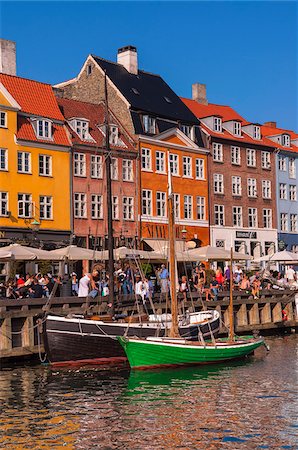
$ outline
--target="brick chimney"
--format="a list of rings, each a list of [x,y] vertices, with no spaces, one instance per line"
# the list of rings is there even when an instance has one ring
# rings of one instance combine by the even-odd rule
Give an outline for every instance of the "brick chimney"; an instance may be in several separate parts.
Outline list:
[[[118,64],[120,64],[124,66],[127,70],[129,72],[136,75],[138,74],[138,64],[137,51],[136,47],[132,46],[127,46],[118,49],[117,60]]]
[[[264,125],[265,126],[271,127],[272,128],[276,128],[277,126],[277,122],[275,121],[267,121],[269,122],[265,122]]]
[[[206,94],[206,84],[197,83],[193,83],[195,84],[192,84],[192,99],[198,102],[199,103],[206,105],[208,105],[208,102]]]
[[[3,73],[11,75],[16,75],[16,46],[15,42],[3,39],[0,39],[0,73]]]

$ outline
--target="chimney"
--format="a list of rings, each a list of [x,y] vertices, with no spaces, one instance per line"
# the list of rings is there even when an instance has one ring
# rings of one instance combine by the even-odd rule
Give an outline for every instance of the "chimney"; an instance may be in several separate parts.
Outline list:
[[[206,85],[204,84],[199,83],[196,83],[192,84],[192,99],[198,102],[199,103],[206,105],[208,105],[208,102],[206,94]]]
[[[12,75],[16,75],[16,46],[15,42],[3,39],[0,39],[0,73],[2,73]]]
[[[266,122],[265,121],[264,126],[272,127],[270,128],[276,128],[277,126],[277,122],[275,121],[268,121],[270,122]]]
[[[138,68],[137,51],[136,47],[132,46],[128,46],[118,49],[117,62],[125,67],[127,70],[129,72],[136,75],[138,74]]]

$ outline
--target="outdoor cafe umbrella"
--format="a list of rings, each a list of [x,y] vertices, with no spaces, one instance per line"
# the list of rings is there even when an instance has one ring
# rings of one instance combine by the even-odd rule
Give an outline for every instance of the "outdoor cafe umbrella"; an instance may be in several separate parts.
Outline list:
[[[8,261],[7,260],[11,259],[12,254],[10,253],[12,252],[6,251],[4,250],[3,252],[2,248],[0,248],[0,261],[4,260]]]
[[[147,251],[143,250],[133,249],[123,246],[116,249],[114,249],[114,259],[116,260],[127,259],[132,259],[137,258],[145,260],[151,260],[160,261],[165,259],[165,256],[161,253],[153,251]],[[108,252],[106,249],[105,251],[99,252],[101,255],[100,259],[104,260],[108,260]]]
[[[298,262],[298,254],[284,250],[283,251],[277,252],[271,255],[268,255],[255,259],[256,262],[260,262],[264,261],[271,262],[286,262],[290,264],[293,263]]]
[[[102,258],[101,256],[102,252],[96,251],[92,251],[94,250],[75,246],[76,245],[69,245],[69,246],[50,251],[49,253],[52,260],[59,261],[66,260],[70,261],[87,260],[101,260]]]
[[[186,250],[184,253],[190,261],[207,261],[211,260],[220,261],[225,261],[230,260],[231,256],[231,252],[222,248],[214,247],[207,245],[207,246],[196,248],[190,250]],[[251,258],[250,256],[243,253],[233,251],[232,256],[233,254],[233,260],[250,260]]]
[[[31,247],[23,246],[19,244],[15,243],[1,248],[1,252],[10,253],[10,256],[6,259],[11,260],[18,260],[22,261],[37,260],[35,259],[42,260],[47,260],[51,259],[50,252],[43,250]]]

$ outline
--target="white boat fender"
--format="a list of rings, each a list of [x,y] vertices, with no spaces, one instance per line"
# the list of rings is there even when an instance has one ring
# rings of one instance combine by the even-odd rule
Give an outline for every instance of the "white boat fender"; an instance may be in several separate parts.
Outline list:
[[[264,340],[263,344],[267,351],[269,352],[270,351],[270,347]]]

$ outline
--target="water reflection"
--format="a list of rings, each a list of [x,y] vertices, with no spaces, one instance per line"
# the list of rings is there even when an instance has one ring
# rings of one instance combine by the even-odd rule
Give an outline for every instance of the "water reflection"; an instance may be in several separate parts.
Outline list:
[[[104,371],[88,368],[54,371],[47,367],[21,368],[0,372],[0,448],[13,449],[65,448],[70,449],[116,449],[120,448],[139,449],[188,449],[192,448],[211,449],[297,448],[296,428],[297,396],[297,358],[298,336],[270,339],[271,351],[267,356],[263,350],[247,361],[230,364],[170,370],[137,372],[121,371]]]

